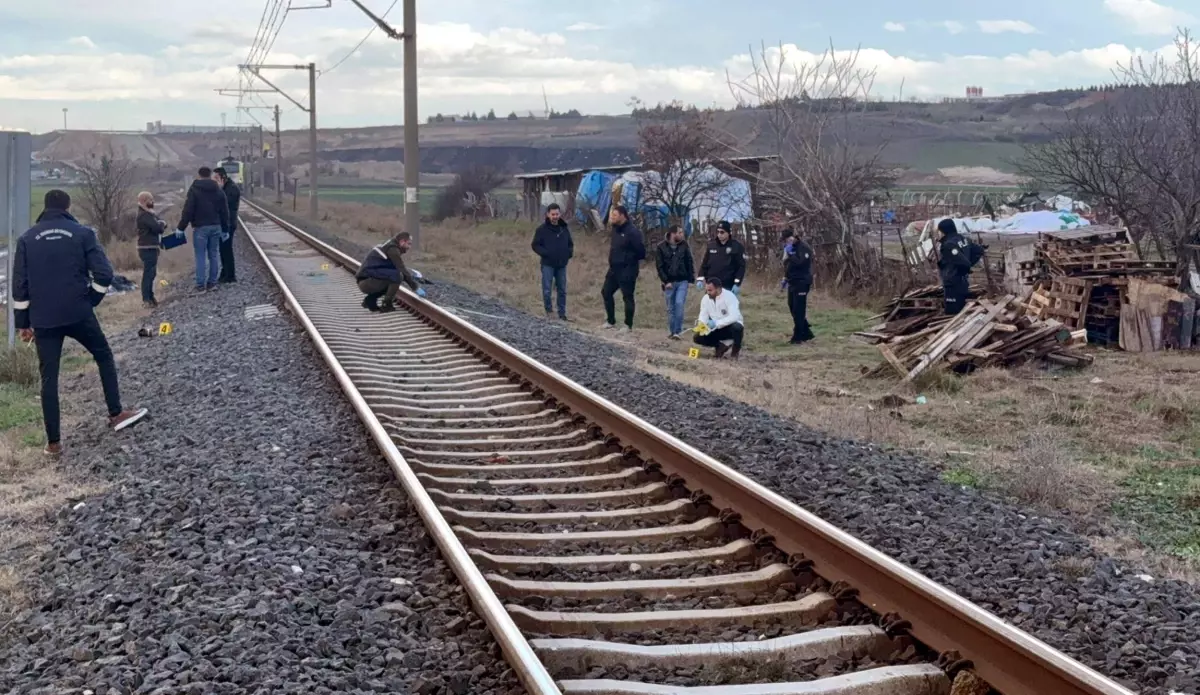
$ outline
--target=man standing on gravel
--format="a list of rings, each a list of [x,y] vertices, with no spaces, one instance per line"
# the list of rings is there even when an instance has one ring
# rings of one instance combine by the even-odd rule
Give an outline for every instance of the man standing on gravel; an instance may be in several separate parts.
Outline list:
[[[145,308],[156,308],[157,303],[154,293],[154,286],[162,241],[162,236],[167,224],[154,214],[154,199],[152,193],[144,191],[137,194],[138,212],[136,219],[136,226],[138,235],[137,244],[138,256],[144,266],[141,281],[141,293]]]
[[[233,248],[233,238],[237,230],[241,191],[237,184],[231,180],[223,167],[219,167],[212,172],[226,197],[229,213],[229,221],[224,233],[221,238],[219,246],[220,266],[219,283],[236,283],[235,262]]]
[[[734,294],[740,296],[741,286],[746,270],[746,253],[743,245],[733,237],[730,223],[722,220],[718,226],[716,236],[708,245],[703,259],[697,284],[698,289],[704,289],[703,279],[714,277],[720,279],[724,288]]]
[[[668,337],[672,340],[679,340],[683,331],[683,319],[688,289],[695,278],[693,258],[686,242],[683,228],[679,225],[673,225],[669,228],[666,238],[656,249],[656,267],[666,302],[668,322]]]
[[[356,276],[359,288],[366,296],[362,304],[368,311],[387,313],[395,310],[394,301],[401,282],[408,285],[419,297],[425,297],[426,293],[406,267],[402,256],[411,248],[411,235],[405,230],[383,244],[373,248],[361,264]],[[385,299],[382,307],[377,304],[380,297]]]
[[[723,289],[721,279],[709,278],[705,280],[706,295],[702,300],[697,325],[705,330],[697,331],[693,341],[698,345],[715,348],[715,357],[720,360],[732,346],[731,358],[735,359],[739,357],[744,335],[744,326],[738,298],[732,291]]]
[[[67,192],[52,189],[44,198],[45,207],[36,224],[19,238],[13,262],[12,297],[16,326],[23,341],[36,343],[41,377],[41,402],[47,441],[44,453],[54,458],[62,454],[58,384],[61,354],[65,338],[70,337],[84,347],[92,356],[98,367],[112,430],[119,431],[140,421],[148,413],[146,409],[124,410],[121,405],[115,359],[93,310],[104,297],[113,278],[113,270],[93,230],[80,224],[68,211],[71,201]]]
[[[569,261],[573,256],[573,242],[568,225],[561,215],[561,207],[556,203],[552,203],[547,208],[544,222],[536,229],[532,243],[532,249],[541,258],[541,278],[544,307],[547,318],[552,317],[552,285],[557,288],[557,311],[559,319],[567,321],[566,305],[567,285],[566,269]]]
[[[198,177],[189,189],[177,229],[183,231],[190,225],[193,229],[193,238],[196,270],[195,277],[197,293],[216,289],[219,275],[219,244],[229,224],[229,206],[225,195],[220,186],[211,177],[213,172],[207,167],[201,167],[198,171]]]
[[[617,205],[611,209],[609,220],[612,230],[609,258],[609,267],[601,292],[606,314],[605,329],[616,329],[614,294],[620,288],[624,306],[624,324],[621,330],[627,332],[632,330],[635,308],[634,294],[640,269],[640,262],[646,258],[646,252],[643,235],[630,220],[625,206]]]

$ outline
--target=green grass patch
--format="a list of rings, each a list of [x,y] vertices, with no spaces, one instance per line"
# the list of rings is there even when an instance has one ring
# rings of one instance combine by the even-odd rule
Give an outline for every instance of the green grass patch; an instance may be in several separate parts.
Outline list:
[[[40,407],[34,394],[29,388],[7,383],[0,384],[0,431],[5,431],[39,421],[41,417]]]
[[[945,482],[954,485],[976,488],[981,487],[983,482],[978,473],[964,468],[954,468],[942,472],[940,478]]]
[[[1172,469],[1144,468],[1130,476],[1122,483],[1126,494],[1114,504],[1114,511],[1118,517],[1132,524],[1141,542],[1151,548],[1186,560],[1200,567],[1200,465]]]

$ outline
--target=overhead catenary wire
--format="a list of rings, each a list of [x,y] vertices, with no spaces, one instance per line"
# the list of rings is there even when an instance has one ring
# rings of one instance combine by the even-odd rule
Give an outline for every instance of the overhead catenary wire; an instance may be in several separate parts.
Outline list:
[[[330,68],[320,71],[321,76],[336,69],[357,52],[373,34],[378,27],[373,25],[363,38],[347,54],[337,61]],[[381,18],[386,19],[388,15],[397,4],[399,0],[393,0],[390,6],[382,13]]]

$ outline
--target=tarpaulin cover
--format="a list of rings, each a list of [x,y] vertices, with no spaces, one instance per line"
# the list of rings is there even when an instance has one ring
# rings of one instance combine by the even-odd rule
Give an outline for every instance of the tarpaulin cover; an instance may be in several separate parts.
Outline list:
[[[617,177],[603,172],[593,171],[586,173],[582,178],[576,196],[576,217],[582,223],[589,222],[587,210],[595,210],[601,214],[606,214],[611,204],[612,186]]]

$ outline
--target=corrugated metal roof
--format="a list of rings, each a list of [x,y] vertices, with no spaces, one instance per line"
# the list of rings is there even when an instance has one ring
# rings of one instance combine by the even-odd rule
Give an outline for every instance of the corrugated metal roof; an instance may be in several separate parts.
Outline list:
[[[612,165],[580,168],[560,170],[551,170],[519,174],[513,177],[519,179],[530,179],[557,176],[564,176],[592,171],[630,171],[639,169],[643,166],[640,162],[623,165]],[[729,158],[728,162],[735,163],[755,161],[761,162],[777,159],[779,155],[763,155],[761,156],[749,156]]]

